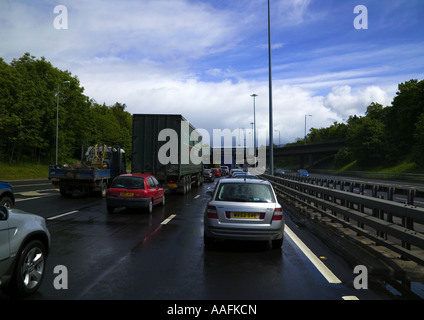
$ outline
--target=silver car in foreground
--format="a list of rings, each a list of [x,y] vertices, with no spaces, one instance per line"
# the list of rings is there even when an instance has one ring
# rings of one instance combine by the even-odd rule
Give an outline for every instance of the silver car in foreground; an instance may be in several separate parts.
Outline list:
[[[40,216],[26,213],[20,210],[7,208],[6,206],[0,206],[0,288],[7,294],[13,296],[28,296],[38,290],[44,276],[47,258],[50,247],[50,234],[46,226],[45,219]]]
[[[277,249],[282,247],[285,224],[282,207],[278,202],[274,191],[271,184],[267,181],[255,179],[249,179],[232,178],[220,180],[212,193],[212,197],[207,206],[204,215],[204,243],[206,248],[213,246],[216,240],[232,239],[237,240],[272,240],[272,247]]]

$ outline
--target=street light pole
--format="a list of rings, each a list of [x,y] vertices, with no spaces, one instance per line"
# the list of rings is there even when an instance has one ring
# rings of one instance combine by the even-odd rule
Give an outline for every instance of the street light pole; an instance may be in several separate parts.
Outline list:
[[[269,147],[270,153],[269,160],[270,164],[269,167],[270,171],[270,175],[274,175],[273,152],[273,121],[272,98],[272,85],[271,62],[271,44],[270,21],[270,0],[268,0],[268,45],[269,67],[269,137],[270,143],[269,141],[270,149]]]
[[[253,101],[254,115],[254,126],[253,130],[255,131],[253,132],[254,138],[254,145],[253,143],[254,151],[254,155],[256,158],[256,146],[257,148],[256,141],[257,141],[256,138],[256,125],[255,108],[255,98],[259,95],[255,94],[250,95],[253,97]]]
[[[60,83],[58,83],[57,94],[57,104],[56,121],[56,143],[55,160],[55,164],[57,167],[58,163],[58,126],[59,116],[58,118],[59,112],[59,103],[60,87]],[[68,84],[71,82],[69,81],[64,81],[61,83],[66,84],[64,83]]]
[[[254,122],[249,123],[252,125],[252,146],[254,146],[254,142],[253,138],[254,134]],[[253,151],[253,155],[255,155],[254,150]],[[250,141],[249,142],[250,144]]]
[[[310,117],[313,115],[305,115],[305,127],[304,131],[305,129],[304,136],[304,143],[306,146],[306,138],[307,140],[306,131],[306,120],[307,116],[311,116]]]
[[[274,131],[278,131],[279,133],[279,146],[278,144],[279,148],[281,144],[280,139],[280,130],[274,129]]]

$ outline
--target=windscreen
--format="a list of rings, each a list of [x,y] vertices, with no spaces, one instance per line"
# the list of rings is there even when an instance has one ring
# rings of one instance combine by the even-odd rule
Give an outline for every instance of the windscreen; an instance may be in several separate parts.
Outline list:
[[[215,200],[222,201],[252,202],[275,202],[275,200],[271,189],[269,185],[264,184],[248,183],[225,183],[221,184],[216,196]]]
[[[114,188],[139,189],[144,189],[144,178],[142,177],[118,177],[114,179],[114,180],[111,187]]]

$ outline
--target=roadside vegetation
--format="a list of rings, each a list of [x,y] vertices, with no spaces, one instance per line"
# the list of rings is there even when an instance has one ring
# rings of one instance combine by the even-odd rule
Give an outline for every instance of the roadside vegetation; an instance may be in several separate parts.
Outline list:
[[[77,76],[73,76],[68,70],[62,71],[55,67],[43,57],[37,58],[27,53],[8,64],[0,57],[0,180],[48,178],[48,164],[55,164],[57,103],[59,102],[58,145],[58,164],[71,163],[81,158],[81,148],[100,143],[111,145],[119,144],[131,155],[132,125],[132,115],[125,110],[126,105],[118,102],[110,106],[98,103],[92,98],[86,96]],[[334,123],[326,128],[311,128],[307,136],[307,144],[339,140],[346,140],[346,146],[332,159],[318,159],[324,168],[346,171],[367,171],[406,173],[424,173],[424,81],[411,80],[398,85],[398,91],[390,106],[383,106],[377,103],[369,105],[364,116],[351,115],[345,123]],[[276,167],[296,168],[299,159],[275,159]],[[302,138],[286,145],[304,144]]]
[[[368,171],[402,173],[424,173],[424,81],[411,80],[398,85],[398,91],[390,106],[383,106],[377,103],[372,103],[368,106],[364,116],[353,115],[344,123],[335,123],[326,128],[311,128],[307,136],[307,144],[341,140],[346,140],[346,147],[338,151],[331,168],[343,171]],[[297,145],[305,143],[302,138],[297,141],[286,145]]]
[[[84,89],[80,84],[78,77],[73,75],[68,71],[59,70],[43,58],[37,59],[26,52],[20,59],[14,59],[9,65],[0,57],[0,163],[9,164],[12,168],[26,164],[55,164],[56,142],[57,106],[59,102],[58,143],[58,164],[68,163],[74,159],[80,159],[82,144],[86,147],[97,143],[114,144],[120,144],[128,153],[131,148],[132,115],[125,111],[126,105],[118,102],[111,106],[99,104],[93,99],[84,94]]]

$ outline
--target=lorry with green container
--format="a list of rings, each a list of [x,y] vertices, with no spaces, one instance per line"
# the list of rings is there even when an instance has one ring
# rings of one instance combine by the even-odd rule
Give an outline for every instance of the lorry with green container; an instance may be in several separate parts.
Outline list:
[[[167,190],[174,190],[179,193],[185,194],[191,190],[192,186],[199,187],[203,182],[203,173],[202,148],[198,142],[201,136],[194,126],[187,121],[182,115],[174,114],[133,114],[133,125],[131,167],[131,173],[153,174]]]

